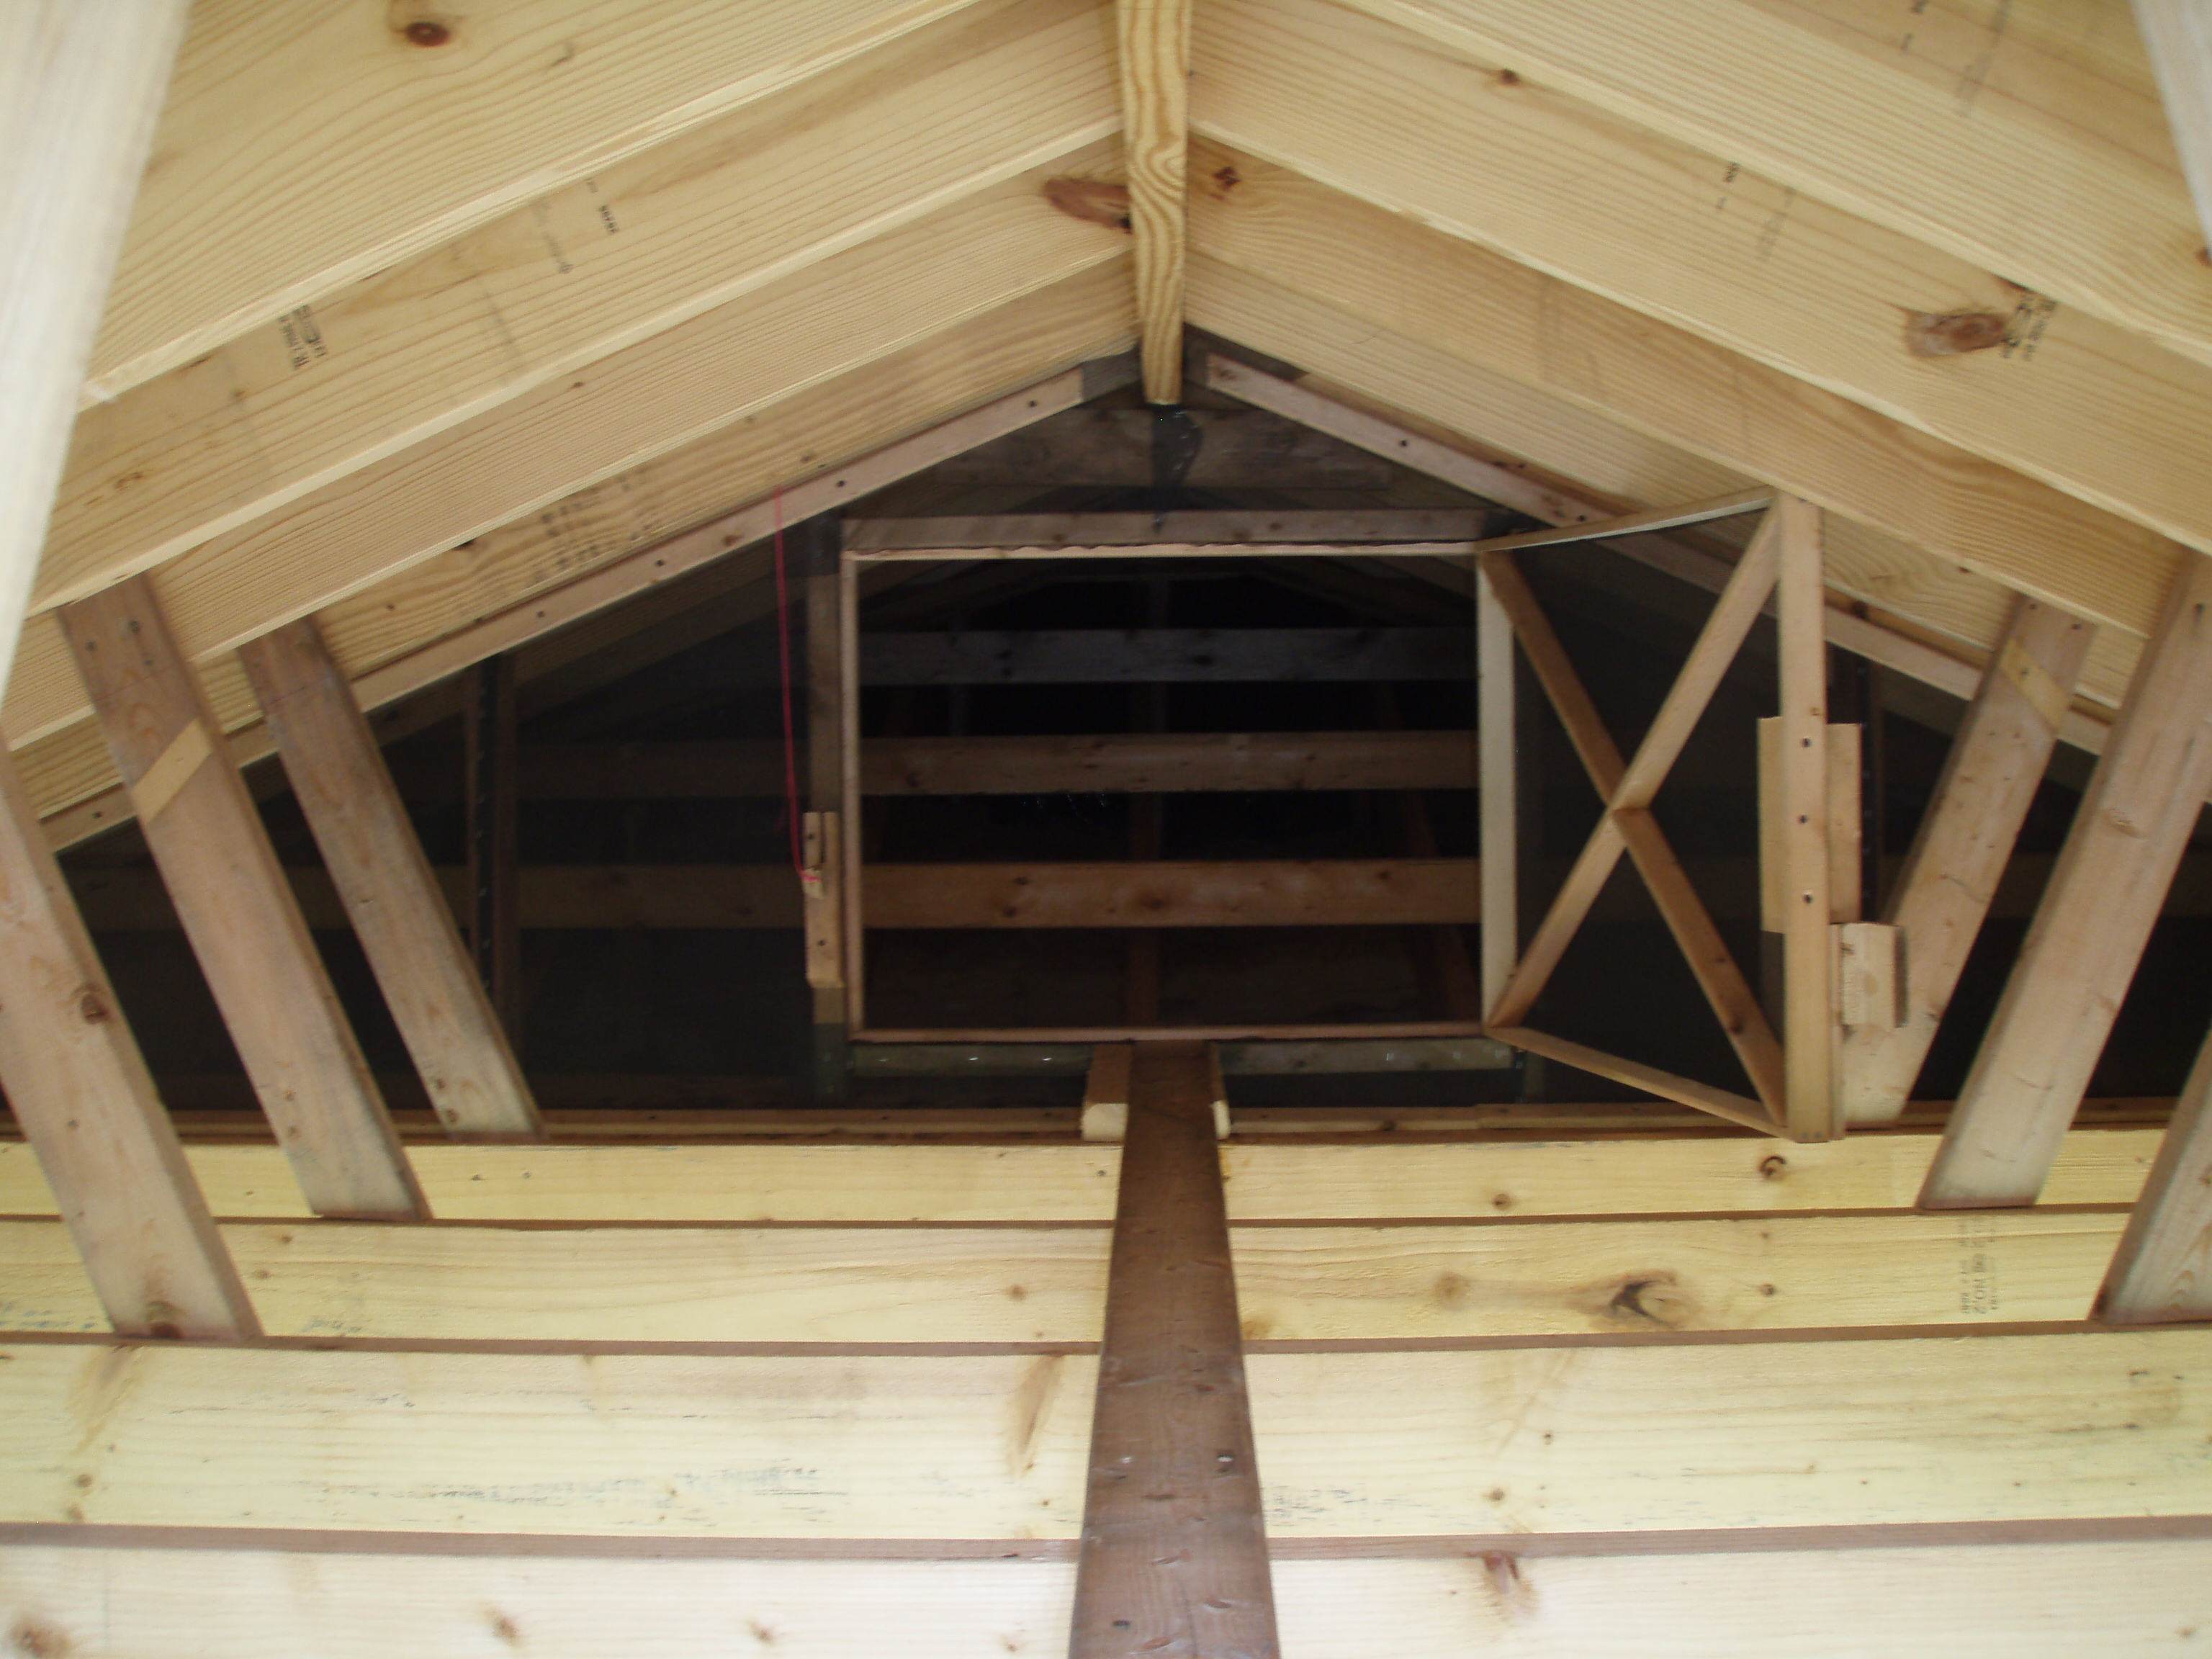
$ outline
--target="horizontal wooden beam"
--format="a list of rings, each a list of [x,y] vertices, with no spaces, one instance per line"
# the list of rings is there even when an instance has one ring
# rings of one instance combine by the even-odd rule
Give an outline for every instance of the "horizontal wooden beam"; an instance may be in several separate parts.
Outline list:
[[[994,1649],[1048,1651],[1065,1637],[1075,1566],[1067,1545],[994,1541],[975,1552],[925,1541],[894,1559],[881,1550],[825,1559],[743,1543],[724,1550],[643,1552],[574,1540],[507,1539],[462,1553],[434,1539],[394,1539],[350,1553],[303,1535],[244,1540],[203,1531],[149,1544],[12,1543],[0,1563],[0,1620],[83,1652],[94,1632],[115,1651],[158,1651],[183,1620],[215,1650],[231,1653],[317,1651],[356,1659],[403,1650],[423,1659],[474,1659],[492,1633],[511,1631],[540,1659],[602,1659],[611,1653],[711,1651],[734,1627],[824,1659],[961,1659]],[[2082,1539],[2079,1528],[2043,1528],[2015,1542],[1965,1542],[1905,1528],[1809,1534],[1774,1530],[1704,1539],[1692,1553],[1650,1535],[1590,1540],[1568,1553],[1553,1541],[1504,1535],[1413,1546],[1401,1558],[1306,1559],[1307,1544],[1279,1547],[1273,1569],[1284,1650],[1371,1659],[1479,1649],[1500,1659],[1632,1650],[1656,1631],[1693,1630],[1705,1659],[1765,1659],[1789,1632],[1845,1630],[1868,1652],[1942,1651],[1949,1659],[2014,1659],[2023,1651],[2152,1653],[2212,1613],[2203,1586],[2202,1531],[2167,1528],[2178,1536]]]
[[[1072,1537],[1079,1520],[1092,1359],[1050,1352],[879,1357],[116,1346],[67,1339],[9,1344],[4,1392],[12,1432],[0,1446],[0,1522],[15,1524],[298,1528],[375,1531],[830,1539]],[[1273,1536],[1282,1539],[2055,1522],[2200,1514],[2211,1453],[2212,1396],[2195,1380],[2212,1362],[2212,1331],[1750,1342],[1662,1335],[1634,1346],[1552,1346],[1570,1338],[1457,1351],[1255,1353],[1246,1364]],[[1911,1380],[1911,1410],[1898,1409],[1899,1378]]]
[[[864,740],[861,780],[871,795],[1079,793],[1175,793],[1213,791],[1462,789],[1474,787],[1475,761],[1473,734],[1463,732],[1401,732],[1224,734],[1138,734],[1070,738],[908,738]]]
[[[540,1146],[451,1144],[437,1138],[410,1147],[410,1160],[437,1215],[446,1222],[1103,1222],[1110,1220],[1116,1151],[1076,1142],[1071,1111],[1060,1143],[1016,1145],[695,1144],[665,1147],[601,1140]],[[1875,1133],[1831,1143],[1788,1146],[1761,1137],[1681,1137],[1531,1141],[1380,1139],[1358,1144],[1231,1143],[1224,1148],[1232,1222],[1614,1217],[1631,1201],[1638,1213],[1749,1213],[1909,1209],[1936,1150],[1937,1136],[1919,1132]],[[2126,1206],[2135,1201],[2161,1142],[2159,1128],[2095,1128],[2070,1133],[2041,1200],[2047,1206]],[[309,1215],[274,1144],[187,1144],[186,1158],[216,1216],[286,1220]],[[29,1147],[0,1141],[0,1215],[52,1217],[57,1208]],[[1962,1238],[1996,1224],[1978,1216],[1954,1219]],[[1350,1113],[1340,1123],[1376,1125],[1375,1115]],[[1388,1121],[1414,1125],[1418,1115],[1402,1108]]]
[[[544,1227],[373,1228],[336,1223],[229,1223],[222,1232],[270,1334],[464,1340],[961,1343],[1099,1341],[1107,1253],[1103,1229]],[[1358,1227],[1317,1225],[1237,1229],[1231,1240],[1244,1330],[1249,1340],[1426,1340],[1505,1336],[2079,1321],[2087,1315],[2126,1217],[2106,1212],[2008,1214],[1965,1232],[1949,1218],[1893,1214]],[[0,1330],[100,1332],[107,1323],[59,1222],[0,1221]],[[540,1294],[554,1277],[565,1287],[559,1298]]]
[[[1340,509],[1182,510],[1158,514],[1105,512],[921,517],[854,517],[847,522],[846,547],[857,553],[921,549],[1140,549],[1160,545],[1214,545],[1457,542],[1480,539],[1492,514],[1487,508],[1344,508]]]
[[[1479,921],[1479,890],[1475,860],[1462,859],[1301,860],[1012,865],[884,865],[869,866],[864,875],[860,915],[871,928],[1378,926]]]
[[[860,641],[860,675],[863,684],[1104,684],[1220,681],[1257,682],[1442,680],[1466,678],[1473,670],[1472,629],[1165,629],[863,634]]]

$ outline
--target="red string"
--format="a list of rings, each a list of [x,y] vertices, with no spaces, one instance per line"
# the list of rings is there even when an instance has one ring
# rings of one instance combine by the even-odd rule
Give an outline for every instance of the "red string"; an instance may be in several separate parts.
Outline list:
[[[778,616],[778,635],[786,783],[786,811],[793,867],[804,884],[807,875],[804,859],[794,725],[791,641],[781,490],[779,486],[775,494],[774,556]]]

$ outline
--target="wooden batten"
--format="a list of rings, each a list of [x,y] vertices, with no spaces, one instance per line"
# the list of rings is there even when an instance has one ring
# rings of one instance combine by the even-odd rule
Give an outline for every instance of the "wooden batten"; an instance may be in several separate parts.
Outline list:
[[[63,615],[82,678],[155,860],[243,1061],[312,1206],[319,1213],[367,1218],[424,1219],[428,1211],[237,767],[217,750],[219,728],[198,678],[174,647],[148,580],[137,578],[66,608]]]
[[[332,881],[441,1122],[455,1135],[538,1138],[544,1127],[491,995],[469,956],[375,739],[311,617],[248,644],[240,653]],[[519,905],[509,890],[503,917],[495,903],[494,925],[519,936]],[[506,789],[511,833],[514,781],[510,775]],[[502,886],[512,890],[511,844]]]
[[[125,1335],[236,1339],[260,1334],[255,1310],[210,1218],[205,1201],[12,764],[0,757],[0,1081],[50,1187],[106,1322]]]
[[[1122,1154],[1073,1613],[1070,1659],[1108,1659],[1165,1648],[1267,1658],[1277,1652],[1273,1599],[1214,1122],[1219,1076],[1210,1048],[1201,1043],[1138,1044],[1129,1064],[1127,1142]]]
[[[2191,555],[2172,585],[2164,613],[2082,802],[1961,1095],[1920,1201],[1935,1208],[2032,1203],[2098,1060],[2212,782],[2212,558]]]

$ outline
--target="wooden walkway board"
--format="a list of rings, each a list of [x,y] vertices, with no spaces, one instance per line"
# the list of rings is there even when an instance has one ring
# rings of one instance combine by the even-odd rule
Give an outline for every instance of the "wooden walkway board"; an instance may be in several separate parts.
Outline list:
[[[1279,1649],[1213,1115],[1217,1085],[1212,1054],[1205,1044],[1138,1044],[1133,1058],[1074,1607],[1069,1659],[1139,1659],[1166,1650],[1199,1659],[1274,1659]]]

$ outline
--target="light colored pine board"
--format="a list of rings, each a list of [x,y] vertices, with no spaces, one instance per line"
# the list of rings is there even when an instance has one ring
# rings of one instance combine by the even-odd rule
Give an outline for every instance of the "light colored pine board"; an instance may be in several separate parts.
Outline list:
[[[1900,20],[1844,0],[1787,5],[1667,0],[1620,15],[1595,0],[1475,5],[1466,0],[1352,0],[1355,7],[1714,155],[1726,155],[1771,179],[2191,355],[2212,362],[2212,308],[2194,259],[2205,238],[2148,103],[2142,52],[2117,7],[2087,9],[2059,0],[2005,8],[1918,9]],[[1912,166],[1907,157],[1937,155],[1942,166]]]
[[[1176,1646],[1191,1653],[1267,1655],[1277,1650],[1273,1605],[1238,1314],[1238,1294],[1215,1140],[1220,1076],[1212,1046],[1194,1042],[1136,1044],[1127,1065],[1125,1141],[1112,1238],[1073,1603],[1069,1659],[1106,1659]]]
[[[1118,75],[1121,100],[1145,398],[1153,404],[1174,404],[1182,402],[1182,292],[1187,237],[1185,206],[1193,0],[1115,0]]]
[[[1219,545],[1243,543],[1278,546],[1329,543],[1331,556],[1346,555],[1364,543],[1468,542],[1480,540],[1490,515],[1487,509],[1382,507],[1183,510],[1158,513],[1092,512],[856,518],[848,521],[846,545],[860,553],[907,550],[1081,549],[1111,546],[1141,550],[1162,544]],[[1269,470],[1270,488],[1279,484],[1286,469],[1303,467],[1301,459],[1288,455]],[[1026,477],[1052,477],[1047,455]],[[1213,411],[1184,410],[1193,419]],[[1084,414],[1130,412],[1085,410]]]
[[[2182,541],[2212,546],[2212,487],[2183,458],[2212,441],[2212,368],[2072,307],[2039,306],[2009,279],[1765,179],[1735,158],[1685,146],[1531,82],[1502,83],[1496,65],[1469,64],[1389,26],[1351,19],[1323,0],[1237,1],[1206,10],[1194,40],[1195,128],[1543,270]],[[1985,315],[2021,338],[2020,348],[1929,358],[1908,349],[1905,325],[1915,316]]]
[[[1013,9],[954,16],[567,184],[463,234],[314,297],[313,306],[270,319],[80,416],[40,576],[40,603],[58,604],[274,513],[306,494],[653,335],[670,330],[1056,156],[1071,155],[1113,130],[1115,102],[1091,0],[1031,0]]]
[[[1439,355],[1541,390],[1706,459],[1735,477],[1761,479],[2086,617],[2147,637],[2178,556],[2165,538],[2053,487],[1797,376],[1516,261],[1360,202],[1341,191],[1243,151],[1205,146],[1194,177],[1231,168],[1237,185],[1193,191],[1192,321],[1312,368],[1315,349],[1295,315],[1248,324],[1234,284],[1220,295],[1218,267],[1224,264],[1365,324],[1427,344]],[[1316,369],[1357,389],[1364,379],[1355,358]],[[1468,435],[1511,447],[1522,434],[1504,428]],[[1371,394],[1404,408],[1407,394],[1387,380]],[[1897,337],[1894,308],[1880,323],[1884,342]],[[1883,479],[1915,477],[1912,491],[1884,488]],[[1771,295],[1796,291],[1771,276]],[[1394,275],[1387,286],[1371,281],[1382,266]]]
[[[2185,1084],[2163,1144],[2110,1267],[2098,1300],[2099,1316],[2119,1324],[2212,1319],[2212,1041],[2208,1041]]]
[[[1635,1060],[1522,1026],[1492,1026],[1491,1034],[1498,1041],[1697,1109],[1741,1127],[1771,1133],[1783,1133],[1765,1102]]]
[[[412,1146],[410,1156],[440,1218],[451,1221],[764,1223],[1110,1221],[1117,1152],[1070,1141],[1054,1145],[699,1145]],[[1638,1212],[1775,1212],[1910,1207],[1938,1144],[1933,1133],[1890,1133],[1790,1147],[1763,1137],[1496,1143],[1297,1145],[1231,1143],[1223,1149],[1232,1221],[1613,1216],[1632,1203]],[[2043,1203],[2131,1205],[2160,1147],[2159,1130],[2084,1128],[2065,1138]],[[285,1220],[309,1215],[276,1146],[235,1143],[187,1146],[186,1158],[216,1215]],[[0,1214],[53,1217],[57,1207],[28,1146],[0,1142]]]
[[[301,497],[276,514],[219,536],[164,565],[154,577],[184,650],[195,659],[226,649],[297,616],[319,610],[404,568],[771,407],[811,384],[920,343],[986,310],[1125,254],[1119,233],[1054,212],[1041,194],[1042,173],[1017,174],[593,362]],[[82,709],[42,632],[29,637],[8,692],[21,741],[58,728]],[[1061,159],[1064,167],[1104,164],[1108,151],[1097,146]]]
[[[1942,1207],[2030,1203],[2086,1091],[2212,784],[2212,559],[2191,555],[2174,584],[2162,620],[2088,787],[1956,1106],[1921,1202]]]
[[[227,1223],[222,1234],[273,1335],[553,1342],[1090,1343],[1100,1340],[1109,1238],[1101,1227],[1001,1228],[363,1227],[349,1223]],[[1881,1215],[1238,1228],[1231,1235],[1247,1340],[1389,1340],[2080,1320],[2086,1316],[2126,1218],[2109,1212],[1941,1216]],[[0,1221],[0,1331],[104,1331],[100,1306],[58,1222]]]
[[[370,730],[311,617],[251,642],[241,654],[284,761],[288,778],[313,832],[328,872],[441,1121],[456,1135],[539,1138],[544,1127],[505,1031],[475,968]]]
[[[2055,718],[2078,676],[2094,629],[2057,609],[2022,599],[1984,673],[1887,908],[1886,919],[1902,931],[1906,957],[1905,1019],[1893,1029],[1857,1027],[1846,1033],[1838,1053],[1839,1082],[1849,1122],[1892,1122],[1903,1109],[1949,1001],[2045,770],[2057,735]]]
[[[131,1347],[65,1340],[9,1346],[0,1439],[0,1519],[19,1522],[598,1534],[612,1537],[1069,1538],[1077,1528],[1093,1361],[1060,1355],[767,1357]],[[1849,1340],[1253,1355],[1247,1364],[1270,1535],[1278,1539],[2056,1521],[2199,1514],[2212,1458],[2212,1332],[2173,1332]]]
[[[2133,13],[2157,82],[2160,99],[2195,210],[2196,229],[2212,238],[2212,18],[2196,0],[2134,0]]]
[[[606,482],[564,495],[555,507],[444,551],[318,613],[318,620],[367,708],[419,690],[494,652],[517,647],[716,559],[729,557],[757,575],[767,568],[758,542],[772,526],[774,491],[782,488],[790,510],[823,510],[1082,398],[1085,375],[1065,367],[1126,345],[1131,326],[1125,275],[1110,266],[1090,270],[980,313],[923,342],[793,392],[754,421],[738,421]],[[27,781],[45,814],[77,807],[52,831],[64,844],[129,817],[100,744],[88,727],[18,748]],[[241,673],[225,674],[226,656],[207,665],[214,702],[232,730],[241,762],[270,752],[267,733],[240,726],[258,717]],[[726,511],[733,494],[750,504],[735,514]]]
[[[1618,492],[1664,489],[1679,498],[1705,492],[1741,477],[1534,386],[1516,383],[1461,359],[1446,359],[1427,343],[1375,331],[1295,295],[1214,267],[1212,303],[1231,306],[1243,337],[1278,340],[1293,328],[1308,359],[1360,389],[1348,392],[1311,377],[1296,386],[1216,356],[1209,360],[1208,385],[1455,483],[1563,522],[1616,511],[1633,499]],[[1969,664],[1999,645],[2014,594],[1993,580],[1851,519],[1832,514],[1826,530],[1830,588],[1860,602],[1867,617],[1830,605],[1830,640],[1958,696],[1971,698],[1977,678]],[[2094,715],[2118,706],[2141,645],[2137,635],[2111,629],[2099,634],[2080,687]],[[1726,570],[1684,550],[1633,542],[1620,550],[1717,589]],[[2097,747],[2103,728],[2090,714],[2069,712],[2063,740]],[[1399,403],[1407,413],[1380,413],[1367,399]],[[1485,445],[1462,435],[1476,430],[1498,434]],[[1565,474],[1604,484],[1562,483]]]
[[[381,1659],[399,1650],[429,1659],[475,1659],[508,1636],[542,1659],[612,1659],[712,1650],[734,1630],[804,1659],[971,1659],[994,1653],[1057,1655],[1072,1601],[1074,1565],[1050,1545],[986,1560],[685,1559],[610,1553],[580,1558],[442,1553],[301,1553],[215,1546],[197,1548],[13,1545],[0,1563],[0,1620],[81,1659],[125,1659],[164,1650],[183,1623],[212,1651],[243,1656],[314,1651],[331,1659]],[[1946,1655],[1954,1659],[2073,1659],[2090,1650],[2119,1659],[2191,1650],[2212,1618],[2200,1538],[2156,1540],[1909,1546],[1649,1555],[1438,1554],[1413,1559],[1279,1559],[1273,1569],[1285,1650],[1354,1659],[1460,1659],[1474,1644],[1500,1659],[1573,1659],[1631,1650],[1652,1659],[1766,1659],[1779,1649],[1814,1659]]]
[[[879,865],[865,868],[861,908],[867,926],[878,927],[1114,927],[1414,925],[1480,921],[1476,861],[1460,859],[1013,865]]]
[[[1497,1004],[1510,978],[1520,951],[1518,806],[1519,763],[1516,704],[1518,670],[1514,629],[1488,571],[1478,564],[1476,572],[1477,759],[1480,770],[1478,811],[1480,902],[1485,918],[1479,943],[1480,1005],[1486,1016]]]
[[[423,8],[337,13],[224,0],[197,8],[155,142],[164,163],[135,213],[99,346],[89,395],[106,398],[342,285],[417,256],[495,217],[957,13],[963,0],[870,0],[830,13],[800,0],[738,7],[495,0],[461,16]],[[416,156],[409,166],[373,164],[398,146]]]
[[[1830,857],[1829,760],[1821,515],[1816,507],[1788,495],[1776,501],[1771,521],[1778,526],[1778,638],[1780,663],[1780,713],[1775,730],[1779,756],[1776,781],[1781,812],[1779,848],[1762,848],[1762,858],[1779,853],[1784,969],[1784,1047],[1788,1080],[1780,1113],[1794,1139],[1833,1139],[1844,1127],[1833,1066],[1836,1030]]]
[[[22,0],[0,16],[0,220],[9,228],[0,253],[0,685],[5,684],[38,573],[82,385],[189,9],[184,0],[143,0],[133,5],[86,6],[66,0]]]
[[[48,1188],[62,1194],[70,1243],[66,1251],[95,1324],[129,1334],[234,1337],[258,1334],[256,1315],[215,1228],[119,1005],[11,765],[0,758],[0,1085],[40,1162]]]
[[[420,1219],[428,1214],[380,1097],[239,772],[214,746],[220,727],[145,579],[138,578],[68,608],[64,618],[115,763],[138,809],[146,837],[242,1062],[313,1205],[320,1214]]]

